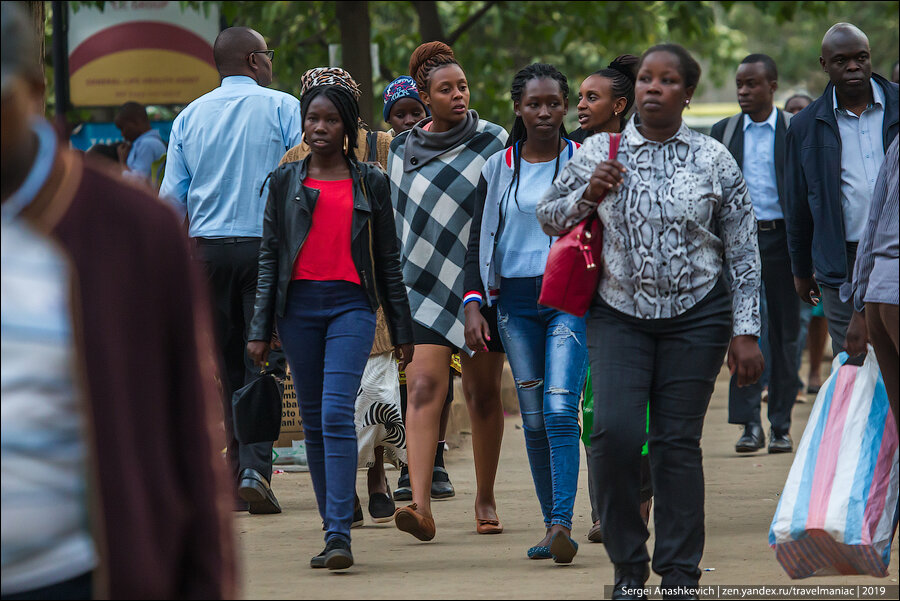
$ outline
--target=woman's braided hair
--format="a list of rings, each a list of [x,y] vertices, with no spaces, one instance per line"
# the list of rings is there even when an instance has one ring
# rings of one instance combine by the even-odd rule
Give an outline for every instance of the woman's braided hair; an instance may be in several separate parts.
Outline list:
[[[409,66],[409,74],[413,78],[420,93],[428,93],[428,86],[430,74],[437,68],[452,64],[459,65],[450,46],[440,41],[434,41],[421,44],[415,49],[411,56]]]
[[[520,70],[515,76],[512,83],[510,93],[512,100],[517,103],[521,101],[528,82],[537,79],[550,79],[556,81],[559,87],[560,93],[564,101],[568,98],[569,90],[567,78],[557,68],[552,65],[541,63],[533,63]],[[508,147],[512,147],[513,175],[500,203],[500,223],[504,224],[504,206],[508,207],[511,195],[518,211],[522,212],[517,196],[519,188],[521,164],[521,143],[527,139],[527,131],[523,118],[517,116],[508,140]],[[555,180],[560,168],[560,153],[557,153],[554,172],[551,182]],[[565,127],[562,123],[559,130],[558,144],[568,136]]]

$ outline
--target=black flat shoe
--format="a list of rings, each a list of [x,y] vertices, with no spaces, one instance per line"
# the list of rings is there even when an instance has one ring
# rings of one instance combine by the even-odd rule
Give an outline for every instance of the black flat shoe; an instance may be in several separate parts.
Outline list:
[[[310,567],[314,569],[322,569],[327,567],[325,563],[327,547],[324,549],[317,555],[310,559]]]
[[[369,497],[368,510],[374,522],[379,523],[389,522],[393,519],[396,508],[395,503],[387,493],[374,493]]]
[[[256,470],[250,468],[246,468],[241,472],[240,483],[238,490],[239,497],[249,504],[249,513],[254,514],[272,514],[281,513],[281,508],[274,494],[271,489],[268,481]]]
[[[755,452],[761,449],[765,446],[765,437],[762,428],[759,424],[746,424],[744,430],[743,434],[736,443],[735,448],[736,452],[741,453]]]
[[[330,570],[345,569],[351,567],[354,562],[349,543],[338,537],[334,537],[327,542],[324,552],[324,566]]]
[[[443,499],[450,498],[455,496],[455,490],[449,478],[447,470],[444,467],[436,466],[433,469],[433,477],[430,494],[432,499]]]

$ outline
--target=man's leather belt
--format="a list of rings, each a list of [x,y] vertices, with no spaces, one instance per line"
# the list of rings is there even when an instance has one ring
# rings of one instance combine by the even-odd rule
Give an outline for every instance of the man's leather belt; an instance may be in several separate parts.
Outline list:
[[[770,231],[775,230],[780,228],[784,228],[784,219],[778,219],[776,220],[758,220],[757,223],[759,231]]]

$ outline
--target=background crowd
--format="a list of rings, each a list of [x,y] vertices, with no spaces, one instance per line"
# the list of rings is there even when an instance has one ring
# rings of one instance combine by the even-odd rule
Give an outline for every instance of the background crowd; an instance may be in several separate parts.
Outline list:
[[[455,355],[471,420],[476,478],[475,531],[486,535],[504,532],[494,491],[503,431],[500,379],[506,361],[514,374],[530,466],[545,527],[524,556],[571,564],[579,548],[571,533],[580,457],[581,406],[588,377],[595,401],[589,460],[594,541],[602,540],[615,568],[614,598],[638,598],[651,568],[647,544],[651,498],[656,544],[651,565],[674,598],[695,598],[704,543],[704,481],[700,444],[704,418],[722,363],[732,370],[728,421],[745,427],[735,452],[792,452],[791,412],[801,386],[798,373],[806,335],[816,337],[811,308],[821,304],[834,351],[860,355],[873,344],[896,421],[898,396],[897,83],[871,71],[872,49],[865,32],[840,22],[823,34],[820,64],[830,81],[819,99],[791,98],[784,110],[774,106],[779,70],[770,56],[752,53],[734,68],[740,113],[717,124],[708,137],[683,123],[703,71],[688,49],[669,42],[619,57],[578,84],[577,131],[566,132],[571,87],[563,66],[533,62],[511,77],[511,130],[478,116],[468,73],[447,44],[423,43],[409,55],[409,75],[397,78],[382,92],[388,132],[377,132],[360,117],[361,88],[345,69],[321,66],[303,74],[300,97],[270,89],[275,52],[259,32],[241,26],[222,30],[213,49],[222,84],[179,112],[166,149],[140,104],[124,104],[115,119],[127,144],[82,155],[65,148],[36,110],[45,91],[30,31],[17,5],[3,2],[3,436],[3,598],[176,597],[227,598],[234,595],[233,510],[265,515],[283,511],[271,487],[272,441],[240,441],[232,410],[233,394],[258,378],[260,369],[287,360],[294,379],[326,547],[310,559],[311,568],[351,568],[351,528],[363,520],[355,489],[357,466],[370,463],[368,513],[425,542],[439,532],[430,500],[453,493],[441,456]],[[553,242],[588,216],[603,224],[602,275],[588,315],[574,315],[540,304],[545,269]],[[385,458],[407,468],[393,496],[382,469]],[[767,445],[760,410],[766,385],[769,428]],[[188,458],[194,467],[188,480],[180,470]],[[413,501],[396,510],[394,497]]]

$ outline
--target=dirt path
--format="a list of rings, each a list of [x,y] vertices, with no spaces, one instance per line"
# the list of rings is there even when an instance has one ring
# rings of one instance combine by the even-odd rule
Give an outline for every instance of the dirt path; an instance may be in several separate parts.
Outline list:
[[[464,436],[462,446],[444,455],[457,493],[455,498],[434,503],[438,534],[431,543],[421,543],[396,529],[392,523],[374,525],[366,512],[367,525],[353,531],[354,567],[342,574],[308,568],[309,558],[323,548],[321,525],[307,472],[275,474],[273,486],[285,512],[275,516],[237,515],[236,523],[240,544],[243,590],[246,599],[332,599],[499,598],[557,599],[566,598],[603,598],[603,586],[613,583],[613,569],[602,544],[590,544],[585,537],[591,521],[583,453],[573,533],[580,546],[575,562],[568,566],[526,559],[525,551],[543,536],[542,521],[529,470],[519,416],[507,417],[496,491],[499,515],[506,531],[498,536],[478,536],[474,530],[474,470],[469,436]],[[768,529],[793,456],[760,454],[738,456],[732,449],[741,428],[727,424],[727,371],[722,372],[707,416],[703,442],[706,483],[706,541],[701,585],[791,584],[767,543]],[[897,585],[898,555],[896,538],[892,550],[891,574],[886,580],[867,577],[831,577],[793,582],[797,584]],[[798,444],[812,405],[812,399],[795,407],[792,434]],[[360,470],[357,489],[366,506],[365,472]],[[396,483],[397,471],[388,472],[392,487]],[[659,577],[653,574],[648,584],[659,584]]]

